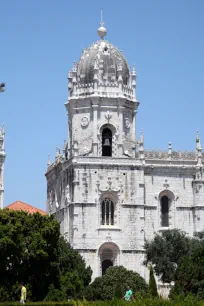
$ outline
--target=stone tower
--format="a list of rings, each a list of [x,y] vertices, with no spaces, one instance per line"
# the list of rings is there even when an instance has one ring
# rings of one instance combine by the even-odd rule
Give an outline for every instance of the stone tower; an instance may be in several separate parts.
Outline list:
[[[4,163],[6,155],[5,153],[4,144],[4,139],[5,135],[4,126],[2,126],[2,128],[0,130],[0,209],[3,209],[4,205]]]
[[[74,64],[68,75],[69,98],[65,105],[68,113],[69,142],[63,146],[66,159],[66,163],[57,148],[55,162],[51,165],[48,161],[48,170],[46,174],[48,182],[48,197],[47,210],[57,215],[57,219],[61,222],[61,230],[69,242],[82,254],[93,269],[94,277],[102,274],[109,265],[124,264],[126,260],[132,265],[128,258],[134,248],[138,248],[137,259],[134,263],[135,267],[142,261],[140,250],[144,242],[144,231],[135,224],[135,219],[143,220],[143,212],[140,207],[144,203],[142,190],[134,188],[136,181],[143,184],[143,172],[138,170],[143,167],[142,139],[140,144],[141,152],[141,159],[135,159],[136,149],[135,129],[136,125],[136,113],[139,103],[136,98],[136,71],[134,66],[131,73],[128,64],[122,52],[105,39],[106,31],[103,22],[98,30],[99,40],[94,43],[87,49],[83,50],[79,62]],[[137,208],[131,213],[137,202]]]
[[[148,273],[143,264],[145,256],[144,247],[145,240],[153,239],[155,232],[160,232],[177,227],[191,235],[204,229],[204,201],[203,154],[199,137],[196,137],[196,151],[190,152],[174,151],[170,142],[166,151],[149,151],[144,149],[144,135],[142,131],[139,138],[135,140],[136,128],[136,113],[139,103],[136,98],[136,74],[135,67],[130,71],[126,60],[122,52],[105,39],[106,31],[103,22],[98,30],[100,39],[83,51],[78,63],[74,64],[68,75],[68,83],[69,97],[65,105],[68,115],[68,144],[65,140],[62,152],[57,147],[55,161],[51,163],[49,157],[46,175],[47,181],[47,212],[55,215],[60,224],[61,232],[73,247],[79,251],[93,271],[93,278],[102,275],[109,266],[116,265],[122,265],[131,270],[136,271],[142,276],[147,278]],[[167,289],[163,283],[159,288],[160,292]]]

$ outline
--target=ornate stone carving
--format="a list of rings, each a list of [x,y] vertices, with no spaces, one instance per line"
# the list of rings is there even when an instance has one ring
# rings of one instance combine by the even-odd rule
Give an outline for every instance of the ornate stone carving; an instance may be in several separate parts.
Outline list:
[[[52,190],[50,190],[48,194],[48,205],[49,213],[52,213],[53,207],[54,198],[54,194]]]
[[[180,151],[172,151],[171,155],[171,159],[174,160],[196,160],[196,152],[192,151],[189,152],[185,151],[184,152]],[[151,151],[145,151],[145,158],[148,159],[154,159],[167,160],[169,155],[168,152],[169,151],[153,150]]]
[[[169,180],[165,179],[165,183],[163,185],[164,188],[168,189],[169,187],[168,181]]]
[[[108,230],[108,233],[106,237],[106,241],[109,242],[113,241],[112,240],[112,238],[110,232]]]
[[[111,176],[108,176],[107,186],[105,188],[101,188],[99,184],[99,191],[102,192],[112,191],[115,192],[119,192],[121,188],[119,187],[112,187],[112,180]]]
[[[69,206],[71,202],[70,196],[69,185],[67,185],[65,189],[65,202],[66,206]]]
[[[136,247],[137,247],[135,242],[131,240],[128,244],[128,247],[131,249],[136,249]]]
[[[123,138],[123,151],[124,155],[126,155],[130,157],[132,156],[132,150],[133,146],[136,146],[136,142],[134,142],[131,138],[127,137],[124,133]]]
[[[92,135],[89,136],[80,141],[79,146],[79,155],[85,155],[91,152],[92,150],[92,146],[93,142]]]
[[[105,117],[108,122],[109,123],[112,117],[112,115],[108,110],[105,114]]]
[[[125,126],[128,130],[130,127],[130,121],[128,117],[126,117],[125,120]]]
[[[82,117],[81,122],[81,126],[83,127],[87,127],[89,123],[89,118],[87,116],[83,116],[85,117]]]

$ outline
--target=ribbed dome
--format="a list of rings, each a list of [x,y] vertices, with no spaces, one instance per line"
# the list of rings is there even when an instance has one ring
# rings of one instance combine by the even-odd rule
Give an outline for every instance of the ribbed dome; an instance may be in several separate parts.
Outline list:
[[[77,77],[78,83],[83,84],[88,84],[94,82],[94,66],[97,61],[98,71],[97,75],[99,83],[105,83],[103,82],[113,83],[117,81],[118,77],[118,66],[120,66],[122,70],[122,74],[123,84],[128,85],[130,75],[128,65],[126,60],[123,55],[121,51],[120,51],[106,40],[101,39],[93,44],[87,49],[83,51],[77,67]]]

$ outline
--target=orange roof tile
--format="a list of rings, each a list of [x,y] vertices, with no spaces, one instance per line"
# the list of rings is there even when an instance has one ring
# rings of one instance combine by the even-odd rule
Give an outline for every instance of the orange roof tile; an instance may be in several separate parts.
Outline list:
[[[11,210],[18,210],[27,212],[33,214],[31,213],[35,213],[37,212],[43,215],[44,215],[48,214],[44,211],[40,209],[25,203],[21,201],[15,201],[15,202],[11,204],[4,208],[7,208]]]

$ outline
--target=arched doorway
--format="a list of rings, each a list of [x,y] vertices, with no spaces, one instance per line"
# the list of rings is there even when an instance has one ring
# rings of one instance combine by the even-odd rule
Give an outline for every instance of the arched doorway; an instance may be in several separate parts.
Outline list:
[[[100,263],[100,271],[101,275],[103,275],[109,267],[117,265],[119,265],[119,256],[120,252],[119,248],[115,243],[111,242],[107,242],[103,244],[102,244],[100,248],[99,249],[99,254],[98,252]]]
[[[109,267],[113,266],[113,264],[111,260],[107,259],[105,260],[103,260],[102,263],[102,275],[104,275],[106,271]]]
[[[103,129],[102,134],[102,156],[112,156],[112,131],[108,128],[107,127]]]

